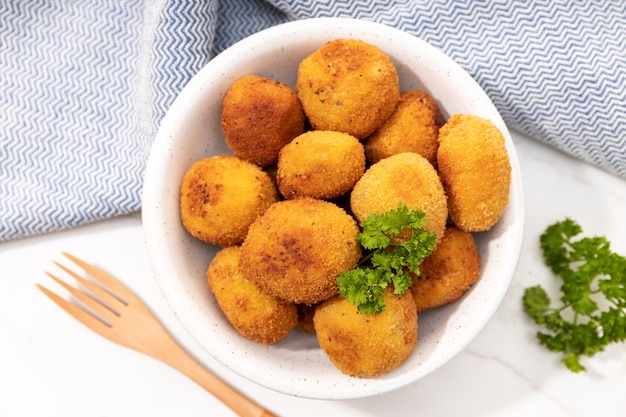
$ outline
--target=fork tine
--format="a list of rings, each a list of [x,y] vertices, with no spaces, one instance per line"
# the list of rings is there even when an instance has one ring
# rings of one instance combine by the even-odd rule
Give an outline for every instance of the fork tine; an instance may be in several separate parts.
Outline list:
[[[59,284],[103,319],[111,325],[112,320],[119,316],[119,314],[103,304],[103,303],[89,295],[73,287],[64,281],[47,271],[46,274]]]
[[[35,284],[41,291],[66,312],[92,330],[105,337],[109,338],[107,330],[111,328],[102,321],[79,306],[72,303],[64,299],[45,287],[39,284]]]
[[[58,262],[53,262],[60,268],[70,275],[82,285],[88,289],[94,294],[98,297],[107,305],[118,312],[122,308],[127,304],[115,296],[109,291],[94,282],[84,278],[79,275],[75,272],[66,267]]]
[[[63,255],[87,272],[103,285],[110,290],[111,293],[115,294],[127,303],[132,300],[136,300],[136,297],[132,291],[118,280],[104,272],[104,271],[84,261],[77,257],[66,252],[62,252]]]
[[[206,369],[184,350],[169,334],[166,329],[143,302],[129,289],[114,278],[95,267],[67,253],[63,254],[95,279],[91,281],[82,277],[58,263],[61,268],[90,290],[101,295],[107,299],[116,299],[119,306],[121,303],[114,294],[123,298],[129,302],[119,313],[119,317],[110,326],[90,311],[61,297],[40,284],[35,284],[43,293],[62,309],[94,332],[116,343],[146,354],[171,366],[180,371],[199,384],[239,415],[244,416],[265,416],[270,417],[274,415],[244,396]],[[54,280],[95,311],[106,307],[95,298],[73,287],[51,274],[46,273]],[[94,281],[100,281],[100,286]]]

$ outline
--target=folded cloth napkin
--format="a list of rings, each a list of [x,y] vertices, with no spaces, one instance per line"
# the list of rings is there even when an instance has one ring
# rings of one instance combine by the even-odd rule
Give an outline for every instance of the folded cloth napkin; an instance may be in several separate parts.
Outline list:
[[[584,0],[478,1],[474,0],[3,0],[0,5],[0,241],[56,230],[139,210],[141,205],[142,176],[152,140],[165,111],[189,79],[216,54],[243,37],[273,25],[297,19],[336,16],[375,21],[397,27],[438,47],[464,67],[488,93],[510,128],[517,129],[617,175],[626,177],[626,5],[625,1]]]

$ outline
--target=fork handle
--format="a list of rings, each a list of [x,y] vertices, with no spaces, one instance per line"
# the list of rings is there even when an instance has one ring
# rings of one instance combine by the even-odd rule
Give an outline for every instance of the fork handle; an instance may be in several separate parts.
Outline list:
[[[214,396],[233,411],[240,417],[279,417],[265,409],[220,379],[205,368],[191,356],[170,337],[171,343],[167,350],[168,354],[163,356],[162,360],[181,372],[197,383]]]

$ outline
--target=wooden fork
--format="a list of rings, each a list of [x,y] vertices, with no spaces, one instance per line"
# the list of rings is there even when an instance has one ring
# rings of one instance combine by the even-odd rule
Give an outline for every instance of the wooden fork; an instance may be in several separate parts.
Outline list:
[[[68,268],[56,262],[58,266],[74,278],[93,295],[73,287],[52,274],[45,272],[49,276],[85,305],[87,309],[66,300],[43,286],[36,284],[39,289],[69,314],[95,332],[114,342],[151,356],[175,368],[196,382],[221,401],[238,415],[244,417],[276,417],[275,415],[252,401],[228,385],[203,367],[178,345],[149,309],[132,291],[119,281],[97,268],[70,254],[62,254],[94,278],[93,281],[82,277]]]

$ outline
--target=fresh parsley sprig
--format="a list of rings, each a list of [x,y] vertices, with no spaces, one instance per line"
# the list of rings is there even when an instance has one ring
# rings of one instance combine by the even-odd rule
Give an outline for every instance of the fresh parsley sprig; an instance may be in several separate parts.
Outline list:
[[[336,278],[340,295],[355,305],[361,314],[376,314],[382,312],[385,307],[383,298],[387,285],[393,284],[394,294],[403,295],[412,283],[410,272],[420,275],[419,265],[432,251],[436,242],[436,235],[423,228],[427,218],[423,211],[413,209],[401,203],[398,207],[382,214],[372,214],[360,223],[362,230],[358,238],[361,245],[368,253],[359,263],[357,268],[342,273]]]
[[[538,341],[551,351],[564,354],[562,361],[570,371],[579,372],[587,370],[580,362],[582,356],[590,357],[603,350],[608,344],[626,341],[626,258],[612,252],[609,241],[604,237],[589,237],[573,239],[582,232],[582,228],[570,218],[549,226],[539,238],[545,262],[553,272],[562,278],[560,306],[554,307],[548,294],[541,286],[537,285],[526,289],[523,298],[524,309],[536,323],[546,329],[537,333]]]

